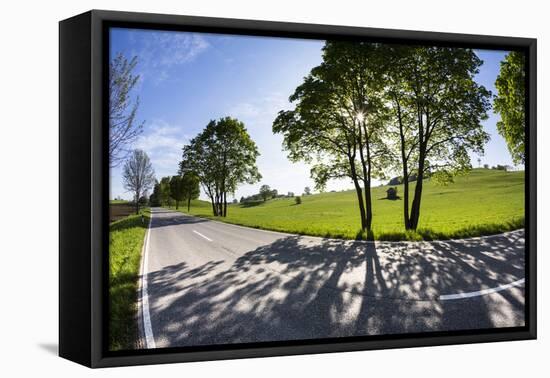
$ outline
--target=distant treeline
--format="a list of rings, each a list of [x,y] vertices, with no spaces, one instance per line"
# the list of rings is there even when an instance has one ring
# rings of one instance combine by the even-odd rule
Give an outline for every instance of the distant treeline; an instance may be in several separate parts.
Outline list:
[[[178,175],[169,177],[163,177],[160,182],[156,181],[154,187],[153,192],[149,199],[150,206],[175,206],[177,210],[180,204],[185,203],[187,204],[187,210],[190,211],[191,200],[197,199],[200,194],[199,180],[198,177],[189,172],[182,175]]]

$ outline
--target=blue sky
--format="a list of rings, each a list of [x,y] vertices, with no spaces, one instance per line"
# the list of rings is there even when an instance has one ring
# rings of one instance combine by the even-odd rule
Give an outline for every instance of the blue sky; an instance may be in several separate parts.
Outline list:
[[[259,184],[239,186],[235,198],[256,193],[261,184],[267,184],[281,192],[302,193],[305,186],[315,187],[309,176],[309,166],[302,163],[291,163],[282,149],[282,137],[271,132],[272,122],[279,110],[291,108],[288,97],[313,67],[320,63],[323,41],[173,32],[127,29],[111,29],[111,57],[120,51],[128,57],[139,56],[136,71],[141,77],[134,91],[141,98],[138,119],[145,121],[144,131],[132,147],[144,149],[151,159],[157,178],[176,174],[182,146],[202,130],[210,120],[226,116],[235,117],[244,122],[261,155],[256,161],[263,178]],[[493,114],[483,125],[492,136],[481,163],[512,165],[504,140],[496,132],[496,118]],[[495,94],[494,82],[505,51],[477,51],[484,63],[477,80]],[[132,198],[124,189],[121,178],[121,167],[111,169],[111,197]],[[329,182],[326,190],[336,190],[352,188],[347,179]],[[477,165],[476,157],[472,162]]]

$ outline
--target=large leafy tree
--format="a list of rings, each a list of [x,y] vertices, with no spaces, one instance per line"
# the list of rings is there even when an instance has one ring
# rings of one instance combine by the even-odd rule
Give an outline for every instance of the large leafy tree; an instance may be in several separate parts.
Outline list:
[[[184,198],[187,202],[187,211],[190,212],[191,202],[193,200],[199,198],[200,194],[200,183],[199,179],[195,173],[191,172],[186,172],[181,176],[182,189],[184,194]]]
[[[386,61],[391,62],[387,67],[385,77],[385,92],[393,114],[393,126],[389,130],[395,137],[395,155],[402,170],[404,187],[404,221],[406,229],[416,230],[419,224],[423,184],[423,180],[429,176],[442,183],[452,182],[453,177],[472,168],[468,152],[474,151],[481,155],[490,136],[483,130],[481,121],[486,119],[490,104],[490,92],[484,87],[476,83],[474,79],[482,62],[471,49],[435,47],[400,46],[386,48]],[[409,183],[411,176],[417,176],[412,202],[409,201]]]
[[[176,211],[179,207],[179,205],[185,198],[185,193],[184,186],[182,181],[182,177],[178,175],[170,177],[170,183],[169,181],[170,193],[171,197],[174,199],[175,203]]]
[[[139,80],[140,76],[133,73],[137,63],[137,56],[129,60],[121,53],[119,53],[111,60],[109,68],[109,159],[110,167],[116,167],[129,156],[130,152],[129,147],[134,142],[141,132],[144,123],[136,121],[137,112],[139,107],[139,97],[132,96],[132,92]]]
[[[147,193],[147,191],[151,189],[155,183],[155,174],[152,165],[148,156],[144,151],[137,149],[132,152],[130,156],[126,161],[123,168],[123,184],[125,189],[132,192],[134,196],[136,214],[139,213],[139,199]]]
[[[160,185],[159,190],[159,198],[161,205],[166,205],[170,206],[172,201],[170,186],[170,177],[168,176],[166,177],[162,177],[159,184]]]
[[[292,161],[304,161],[313,165],[311,175],[318,189],[324,189],[328,180],[338,178],[350,178],[356,190],[362,230],[370,230],[372,226],[372,209],[371,188],[373,178],[383,175],[383,160],[388,156],[383,134],[384,126],[387,116],[381,90],[383,86],[381,68],[383,64],[380,53],[381,45],[362,42],[344,42],[328,41],[323,48],[323,62],[314,68],[290,97],[290,101],[296,104],[294,110],[280,112],[273,125],[273,131],[284,136],[284,146]]]
[[[268,185],[265,184],[260,187],[259,193],[262,198],[264,202],[271,197],[272,197],[272,191],[269,185]]]
[[[496,80],[495,84],[498,94],[494,100],[494,108],[501,118],[497,123],[497,130],[505,139],[514,163],[519,164],[525,163],[525,71],[525,56],[523,53],[514,51],[509,53],[501,63],[500,72]]]
[[[151,195],[149,197],[149,205],[152,207],[161,206],[160,195],[160,184],[159,182],[155,180],[155,183],[153,187],[153,191]]]
[[[226,117],[216,121],[210,121],[203,131],[190,141],[188,145],[184,146],[182,160],[180,164],[180,174],[191,172],[197,176],[205,192],[211,200],[214,216],[227,216],[227,193],[234,193],[238,185],[245,183],[253,184],[260,180],[261,176],[256,165],[256,160],[259,155],[257,147],[245,128],[244,124],[236,119]]]

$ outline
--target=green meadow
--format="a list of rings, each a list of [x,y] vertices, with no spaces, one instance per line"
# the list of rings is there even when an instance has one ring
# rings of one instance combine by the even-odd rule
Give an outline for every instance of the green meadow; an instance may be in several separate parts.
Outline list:
[[[138,279],[140,272],[141,252],[149,220],[149,210],[145,209],[138,215],[134,214],[110,224],[109,259],[109,342],[109,350],[135,349],[138,337],[136,316],[137,312]],[[144,217],[142,222],[142,213]]]
[[[524,171],[510,172],[485,169],[474,169],[469,174],[455,178],[455,182],[444,186],[425,180],[421,207],[420,226],[416,232],[405,232],[403,224],[403,186],[397,186],[400,199],[394,200],[385,199],[388,186],[373,187],[373,238],[379,240],[431,240],[469,237],[494,234],[524,227]],[[190,214],[235,224],[264,229],[315,236],[354,239],[365,239],[366,235],[360,233],[360,220],[355,191],[343,192],[329,192],[302,197],[302,204],[296,205],[294,198],[280,198],[261,202],[238,204],[230,204],[226,218],[213,217],[210,202],[198,200],[192,202]],[[179,211],[187,212],[187,207],[180,207]],[[411,197],[415,184],[411,183]]]

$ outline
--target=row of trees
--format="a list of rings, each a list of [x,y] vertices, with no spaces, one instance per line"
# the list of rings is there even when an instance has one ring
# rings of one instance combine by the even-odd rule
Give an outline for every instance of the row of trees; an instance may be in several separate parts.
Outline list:
[[[191,201],[199,198],[200,193],[199,180],[197,176],[190,172],[186,172],[185,174],[161,178],[160,182],[156,182],[149,200],[150,206],[170,206],[175,205],[176,209],[179,209],[180,204],[186,203],[187,207],[187,211],[190,211],[191,205]]]
[[[295,106],[293,110],[280,111],[273,124],[273,131],[283,135],[285,148],[291,160],[312,163],[311,175],[318,189],[323,189],[330,178],[349,178],[353,182],[357,197],[362,230],[371,231],[373,222],[371,188],[373,178],[384,179],[387,172],[400,172],[404,183],[403,220],[406,230],[416,230],[419,222],[424,178],[428,175],[441,182],[450,182],[454,176],[471,168],[468,152],[482,153],[489,136],[483,129],[481,121],[486,119],[490,104],[490,92],[473,80],[482,62],[471,49],[436,47],[402,46],[360,42],[327,41],[323,49],[323,62],[314,68],[290,97]],[[417,176],[416,185],[412,194],[409,186],[411,174]]]
[[[256,165],[256,160],[259,155],[257,147],[247,131],[243,123],[233,118],[227,117],[210,121],[203,131],[191,140],[189,144],[183,147],[182,160],[179,165],[179,175],[193,174],[198,179],[204,191],[211,201],[213,215],[226,217],[227,213],[227,196],[235,193],[237,186],[244,183],[253,184],[260,180],[261,176]]]

